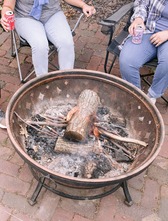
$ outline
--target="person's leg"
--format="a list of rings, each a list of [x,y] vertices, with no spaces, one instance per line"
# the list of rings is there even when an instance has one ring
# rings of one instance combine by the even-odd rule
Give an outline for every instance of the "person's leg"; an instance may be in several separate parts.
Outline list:
[[[149,39],[151,35],[152,34],[144,34],[143,39],[141,44],[136,44],[132,43],[132,39],[130,38],[128,38],[123,47],[120,53],[119,59],[120,71],[123,79],[124,79],[131,83],[137,87],[141,89],[141,82],[139,70],[143,65],[144,64],[149,61],[155,57],[156,57],[156,48],[150,43]]]
[[[16,18],[15,25],[17,33],[29,43],[31,47],[32,51],[32,59],[36,75],[37,76],[39,76],[48,73],[48,50],[49,52],[48,42],[44,28],[43,24],[39,21],[34,20],[36,19],[26,18]]]
[[[163,43],[165,44],[160,45],[157,49],[158,64],[156,69],[155,72],[152,84],[148,91],[151,97],[157,98],[162,96],[167,88],[168,86],[168,70],[167,66],[168,58],[168,42]]]
[[[66,69],[70,69],[74,68],[74,62],[75,58],[74,45],[72,34],[68,23],[65,16],[62,11],[60,11],[56,13],[45,23],[45,28],[48,39],[54,44],[57,49],[58,53],[58,57],[59,69],[62,70]]]

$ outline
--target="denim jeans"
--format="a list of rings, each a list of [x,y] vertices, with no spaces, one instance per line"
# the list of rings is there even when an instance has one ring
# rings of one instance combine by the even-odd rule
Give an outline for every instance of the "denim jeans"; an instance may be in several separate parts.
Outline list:
[[[49,51],[48,40],[54,44],[57,49],[58,53],[58,62],[60,70],[68,69],[72,69],[74,66],[75,55],[74,50],[74,44],[73,39],[69,25],[63,12],[59,11],[49,18],[47,22],[43,24],[43,23],[39,21],[29,17],[21,18],[15,18],[15,25],[17,33],[21,36],[30,44],[32,51],[32,59],[36,75],[37,76],[42,75],[48,73],[48,53]]]
[[[141,88],[140,72],[139,74],[139,72],[141,67],[147,62],[156,57],[157,57],[158,61],[158,63],[151,86],[148,91],[151,97],[157,98],[164,94],[164,93],[168,86],[168,41],[157,47],[150,43],[150,36],[153,34],[144,34],[143,37],[141,44],[136,44],[132,43],[132,39],[131,37],[127,39],[121,51],[119,58],[120,71],[121,71],[122,78],[126,80],[134,85],[139,88]]]

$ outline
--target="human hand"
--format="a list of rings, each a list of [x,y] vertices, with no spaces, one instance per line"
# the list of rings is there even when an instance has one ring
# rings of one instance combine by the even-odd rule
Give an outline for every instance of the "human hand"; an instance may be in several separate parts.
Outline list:
[[[130,24],[132,25],[130,25],[128,30],[130,35],[134,36],[135,35],[135,31],[138,26],[140,26],[144,29],[142,30],[145,30],[145,27],[143,19],[139,17],[135,18],[135,20]]]
[[[6,32],[10,31],[10,26],[6,18],[5,19],[5,14],[7,10],[3,9],[1,13],[1,20],[0,21],[3,28]]]
[[[158,33],[153,34],[150,38],[151,43],[155,45],[157,47],[163,43],[168,40],[168,30],[163,30],[165,31],[156,32]]]
[[[94,7],[95,6],[90,6],[86,4],[83,4],[82,9],[84,14],[88,17],[96,13],[96,11]]]

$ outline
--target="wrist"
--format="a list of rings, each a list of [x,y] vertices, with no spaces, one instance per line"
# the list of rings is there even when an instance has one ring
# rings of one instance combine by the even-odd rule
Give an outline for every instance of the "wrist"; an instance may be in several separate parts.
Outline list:
[[[5,5],[2,6],[3,10],[5,8],[10,9],[10,11],[13,11],[13,8],[11,6],[3,4]]]
[[[87,4],[84,2],[82,2],[81,8],[83,9],[83,7]]]
[[[139,21],[143,22],[143,21],[142,17],[136,17],[135,16],[134,21],[137,20],[135,21]]]

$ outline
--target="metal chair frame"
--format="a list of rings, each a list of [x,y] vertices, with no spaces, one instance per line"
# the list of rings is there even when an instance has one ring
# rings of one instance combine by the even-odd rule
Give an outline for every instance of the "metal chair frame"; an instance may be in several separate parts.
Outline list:
[[[102,26],[101,32],[106,35],[109,35],[109,39],[104,63],[104,70],[105,72],[110,74],[117,58],[119,57],[120,51],[119,47],[127,36],[128,36],[128,28],[130,24],[130,18],[132,14],[133,10],[133,4],[132,2],[123,6],[114,13],[109,17],[99,22]],[[154,71],[157,65],[157,59],[153,59],[153,60],[145,64],[144,67],[148,67],[152,69],[152,72],[145,74],[140,73],[141,80],[147,84],[149,87],[151,84],[148,79],[150,77],[154,75]],[[123,19],[125,24],[123,28],[119,32],[115,37],[114,35],[116,30],[121,21],[123,21]],[[168,105],[168,101],[165,97],[161,96],[161,97]],[[112,54],[113,55],[112,60],[110,60],[110,54]]]
[[[16,33],[16,30],[12,30],[11,33],[11,55],[12,57],[16,57],[17,64],[19,75],[20,80],[23,84],[24,83],[31,77],[31,75],[35,73],[35,72],[34,68],[24,79],[23,74],[21,68],[19,56],[19,50],[23,47],[30,47],[30,46],[27,41],[20,36]],[[75,36],[75,31],[76,29],[79,25],[81,20],[84,15],[84,14],[80,8],[72,6],[74,8],[78,11],[80,12],[80,14],[72,30],[71,31],[73,36]],[[50,49],[49,52],[48,57],[52,57],[51,56],[56,50],[55,46],[50,42],[49,41],[49,45]],[[56,70],[60,69],[58,67],[51,62],[50,61],[50,65],[52,65]],[[17,47],[17,36],[19,39],[19,44]]]

